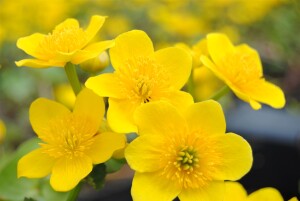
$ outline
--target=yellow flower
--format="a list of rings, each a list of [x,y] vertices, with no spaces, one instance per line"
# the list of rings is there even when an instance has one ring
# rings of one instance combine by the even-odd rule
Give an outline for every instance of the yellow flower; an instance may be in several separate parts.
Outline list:
[[[103,99],[99,97],[90,90],[84,89],[78,96],[72,113],[64,106],[56,102],[43,98],[39,98],[32,103],[29,112],[31,125],[38,136],[42,141],[39,148],[29,153],[21,158],[18,163],[18,177],[39,178],[44,177],[51,174],[50,183],[53,188],[57,191],[68,191],[75,187],[79,182],[91,172],[93,165],[105,162],[111,157],[114,151],[125,147],[125,139],[124,135],[111,132],[99,132],[102,120],[105,110]]]
[[[90,59],[86,61],[81,64],[81,68],[86,71],[92,74],[95,74],[101,71],[106,68],[109,64],[109,57],[107,52],[105,51],[101,53],[97,57]]]
[[[76,19],[70,18],[55,27],[54,31],[50,34],[46,35],[38,33],[33,34],[29,36],[21,38],[17,41],[17,46],[28,54],[36,58],[37,59],[26,59],[16,62],[16,66],[27,66],[37,68],[44,68],[54,66],[63,67],[68,62],[75,64],[79,64],[87,60],[95,57],[105,50],[113,46],[114,42],[113,40],[99,42],[88,45],[88,44],[96,34],[102,26],[105,20],[105,17],[96,15],[91,18],[90,24],[85,31],[79,27],[79,23]]]
[[[238,180],[250,170],[252,163],[252,153],[251,148],[247,142],[240,136],[232,133],[225,134],[226,126],[223,112],[221,106],[215,101],[210,100],[193,104],[185,110],[182,114],[173,106],[165,102],[156,102],[143,105],[136,111],[135,116],[139,131],[140,136],[130,143],[125,151],[125,156],[131,168],[136,171],[132,185],[132,196],[135,201],[149,200],[172,201],[177,195],[181,201],[207,200],[222,201],[224,194],[224,180]]]
[[[0,118],[0,144],[3,142],[6,134],[6,128],[4,123]]]
[[[108,123],[113,130],[121,133],[136,132],[137,130],[133,120],[133,115],[136,109],[143,104],[154,101],[163,100],[168,101],[177,107],[182,108],[194,102],[191,95],[180,90],[186,82],[190,74],[192,64],[191,57],[182,49],[174,47],[167,48],[154,52],[152,41],[144,31],[134,30],[120,35],[115,39],[115,46],[110,49],[111,62],[115,70],[113,73],[102,74],[98,76],[89,78],[85,84],[89,88],[102,97],[109,97],[109,107],[107,115]]]
[[[59,84],[61,85],[54,86],[53,91],[54,96],[57,102],[61,103],[70,109],[73,108],[76,100],[76,97],[73,91],[71,86],[68,84]]]
[[[221,89],[224,84],[208,69],[203,66],[192,70],[194,71],[193,72],[194,90],[195,101],[196,100],[206,100],[213,96],[219,89]]]
[[[240,183],[236,182],[225,182],[225,194],[224,201],[284,201],[283,197],[277,189],[270,187],[266,187],[258,190],[252,193],[248,196],[246,191]],[[288,200],[291,201],[297,201],[299,200],[295,197]]]
[[[187,45],[183,43],[179,43],[174,46],[181,48],[185,50],[192,56],[193,62],[193,68],[201,67],[203,65],[200,59],[201,56],[204,55],[206,55],[205,56],[209,54],[207,48],[207,44],[206,39],[203,39],[199,41],[194,45],[193,45],[191,49],[188,45]]]
[[[226,35],[215,33],[207,35],[208,52],[209,51],[212,61],[207,56],[202,56],[201,60],[205,66],[209,68],[217,76],[227,84],[239,98],[247,102],[249,102],[253,109],[257,110],[261,108],[261,104],[259,102],[270,105],[274,108],[282,108],[285,104],[285,98],[283,92],[278,86],[266,81],[263,77],[263,73],[260,59],[257,52],[246,44],[235,46],[229,40]]]

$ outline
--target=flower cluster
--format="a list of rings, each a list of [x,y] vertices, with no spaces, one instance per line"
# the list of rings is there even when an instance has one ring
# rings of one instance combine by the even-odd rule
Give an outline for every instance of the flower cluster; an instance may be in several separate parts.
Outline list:
[[[246,45],[234,46],[226,36],[218,33],[209,34],[204,42],[192,51],[179,45],[154,51],[152,41],[144,31],[134,30],[120,34],[115,39],[88,45],[89,41],[94,37],[104,22],[105,17],[93,16],[87,30],[80,29],[76,19],[68,19],[57,26],[51,34],[45,35],[38,33],[19,39],[17,43],[18,47],[35,58],[22,60],[15,63],[19,66],[42,68],[54,66],[65,68],[71,85],[77,97],[74,105],[71,110],[59,103],[40,97],[30,105],[29,117],[32,127],[40,140],[39,147],[21,158],[18,164],[18,177],[39,178],[50,175],[50,185],[57,191],[70,191],[88,176],[96,166],[109,160],[116,151],[122,151],[126,144],[124,133],[136,133],[137,137],[126,147],[124,153],[127,163],[135,172],[132,184],[132,196],[135,201],[153,200],[170,201],[178,197],[181,201],[208,200],[220,201],[227,198],[229,190],[227,181],[236,181],[243,177],[251,168],[253,159],[251,147],[243,137],[234,133],[226,133],[226,123],[222,107],[216,100],[195,101],[189,91],[182,90],[190,78],[192,69],[208,67],[213,73],[227,84],[239,98],[250,103],[254,109],[259,109],[262,102],[279,109],[285,105],[285,98],[280,88],[264,80],[258,52]],[[88,78],[83,89],[79,82],[74,64],[79,64],[99,56],[107,48],[114,71],[110,73],[104,73]],[[108,97],[108,106],[107,111],[102,97]]]

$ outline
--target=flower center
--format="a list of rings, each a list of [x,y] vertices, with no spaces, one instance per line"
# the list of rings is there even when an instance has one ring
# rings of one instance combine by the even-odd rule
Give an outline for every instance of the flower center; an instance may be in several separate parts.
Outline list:
[[[138,57],[133,59],[129,59],[125,62],[124,66],[116,71],[116,75],[118,76],[124,96],[133,101],[143,103],[147,103],[155,99],[157,99],[164,93],[168,90],[169,86],[167,74],[165,73],[160,65],[156,63],[156,61],[150,58],[146,57]]]
[[[94,137],[97,132],[90,128],[91,123],[89,119],[72,114],[71,114],[63,118],[49,123],[49,128],[45,129],[44,135],[40,136],[40,137],[45,143],[42,144],[42,147],[45,148],[45,152],[51,156],[57,158],[62,156],[72,158],[80,155],[84,153],[91,146],[94,141]]]
[[[198,159],[197,152],[190,146],[185,146],[178,152],[176,160],[174,163],[174,164],[180,172],[181,170],[186,171],[187,174],[190,174],[194,169],[194,167],[199,167],[198,163],[199,161],[199,157]]]
[[[210,138],[206,136],[203,136],[197,132],[187,134],[184,132],[179,134],[170,136],[164,143],[166,148],[163,152],[160,165],[162,168],[160,173],[163,178],[169,180],[179,187],[182,188],[187,188],[196,189],[208,185],[208,183],[212,181],[214,173],[217,171],[219,166],[222,162],[222,158],[219,152],[214,138]]]
[[[223,73],[228,77],[230,81],[238,87],[242,87],[252,82],[257,80],[262,77],[262,73],[257,65],[258,65],[258,63],[252,55],[237,52],[237,53],[230,55],[227,56],[223,59],[222,64],[225,68],[222,68]]]
[[[46,55],[48,59],[51,58],[55,57],[57,52],[66,53],[71,53],[82,48],[86,45],[87,39],[86,33],[80,28],[75,26],[70,26],[55,30],[54,30],[52,34],[48,34],[40,44],[40,49],[44,55]]]

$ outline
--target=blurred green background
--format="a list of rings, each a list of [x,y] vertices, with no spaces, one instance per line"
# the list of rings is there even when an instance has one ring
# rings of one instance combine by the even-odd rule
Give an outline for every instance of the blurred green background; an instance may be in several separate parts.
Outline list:
[[[286,109],[292,113],[300,114],[300,61],[299,57],[300,51],[300,1],[296,0],[162,0],[158,1],[148,0],[66,0],[53,0],[49,1],[37,0],[0,0],[0,117],[6,128],[6,134],[3,140],[1,134],[5,131],[0,126],[0,169],[5,163],[6,158],[24,141],[34,136],[28,118],[28,110],[31,102],[38,97],[54,98],[54,89],[67,81],[63,68],[33,69],[24,67],[18,68],[13,62],[30,57],[15,46],[18,38],[37,32],[46,34],[51,32],[56,25],[70,17],[78,19],[84,28],[88,25],[90,17],[95,14],[108,16],[104,25],[99,32],[95,40],[106,40],[115,38],[119,34],[134,29],[140,29],[145,31],[153,41],[156,49],[162,48],[181,42],[191,46],[211,32],[219,32],[226,33],[235,44],[246,43],[255,48],[261,56],[266,78],[280,86],[285,92],[287,103]],[[82,81],[91,75],[78,68]]]

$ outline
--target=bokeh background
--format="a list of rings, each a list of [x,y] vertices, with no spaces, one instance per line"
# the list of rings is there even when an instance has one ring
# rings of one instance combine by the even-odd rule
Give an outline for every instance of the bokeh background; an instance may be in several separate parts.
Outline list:
[[[287,104],[283,110],[274,110],[266,106],[259,111],[254,111],[246,104],[239,101],[231,94],[220,100],[226,111],[228,130],[241,134],[250,142],[254,152],[254,164],[252,170],[241,181],[249,193],[262,187],[271,186],[276,187],[286,199],[290,198],[300,192],[300,47],[300,0],[162,0],[158,1],[148,0],[53,0],[49,1],[37,0],[0,0],[0,199],[8,198],[5,192],[10,191],[2,187],[14,179],[4,177],[7,167],[15,156],[15,150],[25,141],[35,136],[28,119],[28,110],[31,102],[38,97],[45,97],[58,100],[70,106],[74,98],[68,86],[67,81],[63,68],[34,69],[24,67],[18,68],[13,62],[29,57],[15,46],[18,38],[37,32],[47,34],[58,24],[67,18],[72,17],[78,19],[83,27],[87,26],[91,16],[95,14],[108,16],[104,25],[95,40],[113,39],[121,33],[134,29],[144,30],[154,42],[155,50],[179,43],[184,43],[191,47],[211,32],[221,32],[227,34],[235,44],[246,43],[255,48],[260,54],[263,64],[265,77],[282,88],[286,96]],[[206,71],[198,71],[193,74],[196,86],[194,97],[199,101],[207,99],[213,91],[221,87],[223,84]],[[117,194],[123,195],[124,200],[129,200],[130,173],[126,171],[113,179],[117,185],[112,184],[113,188],[119,189]],[[102,200],[109,200],[111,190],[107,188],[99,194]],[[80,79],[84,82],[90,73],[79,68]],[[110,71],[112,67],[107,67],[104,71]]]

